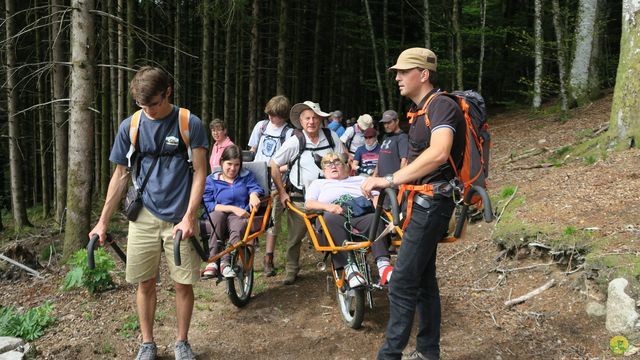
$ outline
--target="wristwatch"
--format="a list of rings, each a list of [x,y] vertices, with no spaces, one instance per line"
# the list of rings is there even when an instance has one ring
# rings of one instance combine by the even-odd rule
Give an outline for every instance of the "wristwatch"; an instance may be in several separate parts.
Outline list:
[[[384,176],[384,179],[389,183],[390,187],[394,187],[395,185],[394,181],[393,180],[393,174],[389,174]]]

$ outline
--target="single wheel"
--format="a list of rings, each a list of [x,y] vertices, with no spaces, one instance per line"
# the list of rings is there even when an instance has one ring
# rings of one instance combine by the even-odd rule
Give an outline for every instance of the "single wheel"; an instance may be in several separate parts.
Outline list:
[[[236,306],[241,308],[248,304],[250,300],[254,280],[253,257],[253,252],[249,246],[241,246],[232,255],[231,265],[237,276],[234,278],[227,278],[227,293],[232,303]]]
[[[343,290],[337,287],[337,299],[341,315],[346,324],[350,327],[354,329],[360,328],[364,318],[365,306],[365,289],[361,286],[360,288]]]

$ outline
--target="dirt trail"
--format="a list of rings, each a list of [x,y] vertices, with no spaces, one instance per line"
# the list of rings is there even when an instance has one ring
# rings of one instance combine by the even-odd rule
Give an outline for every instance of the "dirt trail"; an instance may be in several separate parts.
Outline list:
[[[545,263],[546,259],[510,258],[495,261],[500,250],[488,239],[494,224],[480,223],[469,227],[467,239],[439,247],[438,272],[442,303],[442,359],[583,359],[610,356],[604,318],[588,318],[583,308],[588,300],[603,298],[592,282],[586,280],[582,270],[566,276],[558,266],[540,266],[531,270],[511,272],[498,286],[500,273],[493,271],[496,267],[513,268]],[[314,269],[321,256],[304,247],[302,279],[293,286],[282,286],[282,272],[274,278],[258,278],[254,297],[246,308],[237,309],[226,298],[223,284],[216,286],[213,281],[200,282],[196,288],[196,303],[190,335],[193,346],[200,359],[373,359],[383,339],[388,313],[386,294],[380,291],[375,294],[375,309],[367,310],[362,330],[350,330],[339,318],[333,287],[327,288],[326,274]],[[555,223],[581,227],[598,226],[604,236],[617,233],[627,240],[627,248],[638,252],[638,235],[623,232],[628,223],[638,227],[638,201],[628,197],[628,190],[640,186],[640,151],[630,151],[611,155],[608,159],[589,166],[579,161],[558,168],[511,170],[515,166],[532,165],[541,161],[543,155],[508,164],[511,153],[518,154],[540,145],[551,149],[576,142],[584,128],[596,129],[608,120],[611,97],[609,96],[586,108],[577,110],[569,121],[563,123],[547,118],[531,119],[527,112],[504,114],[491,119],[494,142],[491,179],[494,192],[506,185],[516,185],[529,201],[521,215],[532,221]],[[58,321],[36,344],[44,359],[134,358],[138,341],[137,334],[125,338],[119,334],[128,317],[134,314],[134,289],[117,277],[119,285],[116,290],[92,297],[81,291],[63,293],[58,290],[63,274],[62,269],[48,269],[47,279],[0,284],[0,300],[3,305],[34,306],[49,298],[54,302]],[[156,320],[156,336],[162,359],[171,359],[175,324],[172,299],[173,293],[164,269]],[[505,300],[519,296],[543,284],[553,276],[559,284],[521,305],[508,309],[502,305]],[[605,197],[593,189],[610,188]]]

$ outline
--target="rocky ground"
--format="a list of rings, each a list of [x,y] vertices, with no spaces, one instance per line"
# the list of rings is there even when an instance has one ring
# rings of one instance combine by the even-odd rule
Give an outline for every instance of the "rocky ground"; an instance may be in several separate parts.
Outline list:
[[[604,317],[589,317],[584,308],[589,301],[604,303],[605,296],[589,268],[582,265],[582,260],[566,260],[559,265],[543,251],[505,249],[493,241],[495,222],[470,225],[465,239],[439,247],[438,272],[442,303],[442,359],[603,359],[612,357],[608,342],[613,335],[606,331]],[[556,115],[532,115],[526,111],[497,115],[490,119],[494,143],[491,176],[492,196],[507,186],[517,187],[517,195],[527,200],[511,211],[525,222],[559,228],[590,229],[589,245],[597,244],[597,254],[638,254],[640,250],[639,198],[635,190],[640,184],[640,151],[632,150],[611,154],[605,159],[560,158],[556,167],[545,167],[552,153],[563,146],[580,143],[609,120],[611,95],[591,105],[574,111],[568,121],[559,121]],[[339,315],[333,287],[315,265],[322,257],[306,246],[303,250],[303,268],[301,280],[292,286],[282,286],[283,273],[273,278],[264,278],[259,271],[253,299],[245,308],[239,309],[232,305],[224,292],[224,286],[209,280],[196,285],[196,304],[189,340],[200,359],[373,359],[383,340],[388,313],[386,294],[380,290],[374,295],[375,309],[367,309],[362,329],[353,331],[343,323]],[[64,292],[59,289],[66,270],[54,263],[44,268],[44,280],[25,277],[0,282],[0,304],[33,308],[48,299],[55,304],[56,324],[34,343],[42,359],[134,358],[140,333],[126,328],[135,324],[135,288],[124,283],[121,263],[115,273],[117,289],[94,295],[81,290]],[[173,290],[163,266],[156,321],[156,338],[162,359],[172,359],[175,322],[173,307]],[[505,308],[504,302],[527,293],[554,278],[557,285],[519,305]],[[49,244],[46,235],[37,239],[40,244]]]

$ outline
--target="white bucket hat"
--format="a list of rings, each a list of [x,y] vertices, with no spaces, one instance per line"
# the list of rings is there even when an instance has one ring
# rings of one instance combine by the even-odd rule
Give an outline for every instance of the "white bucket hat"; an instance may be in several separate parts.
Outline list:
[[[296,128],[301,129],[300,119],[299,118],[301,113],[305,110],[309,109],[321,117],[327,117],[331,114],[321,111],[319,104],[311,101],[305,101],[302,103],[298,103],[293,106],[290,111],[290,121]]]
[[[370,114],[363,114],[357,119],[357,123],[361,130],[365,130],[373,126],[373,120]]]

